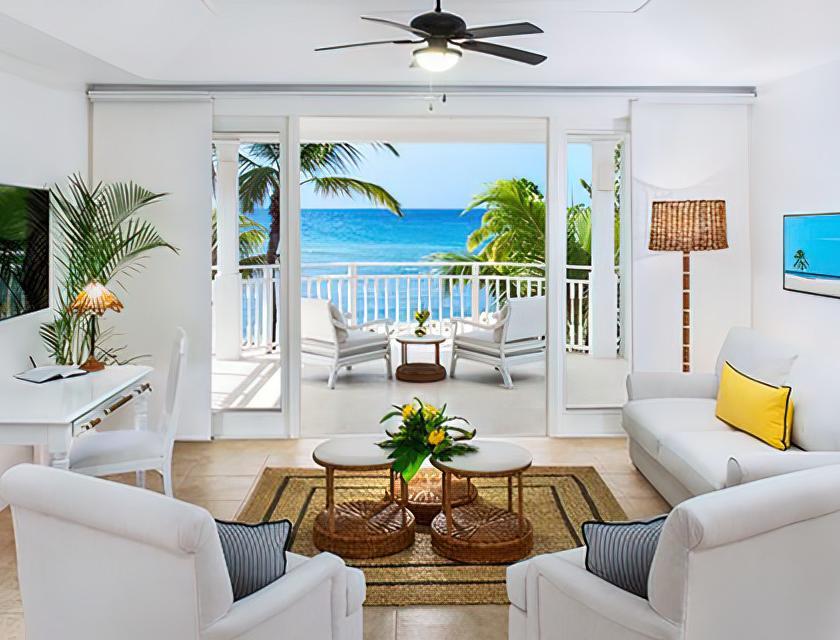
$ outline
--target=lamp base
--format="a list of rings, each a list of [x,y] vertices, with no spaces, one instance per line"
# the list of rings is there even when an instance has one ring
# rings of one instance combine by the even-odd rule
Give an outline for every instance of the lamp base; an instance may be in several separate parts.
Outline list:
[[[95,372],[103,370],[105,368],[105,364],[97,360],[92,354],[86,361],[79,366],[79,368],[85,371],[90,372]]]

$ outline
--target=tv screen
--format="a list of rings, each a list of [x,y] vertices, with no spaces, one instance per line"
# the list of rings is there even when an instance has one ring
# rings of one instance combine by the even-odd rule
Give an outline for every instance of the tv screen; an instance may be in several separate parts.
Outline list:
[[[49,304],[49,194],[47,190],[5,185],[0,185],[0,321],[16,316],[47,308]]]
[[[840,297],[840,213],[827,213],[823,214],[794,214],[784,216],[784,289],[794,291],[832,297]]]

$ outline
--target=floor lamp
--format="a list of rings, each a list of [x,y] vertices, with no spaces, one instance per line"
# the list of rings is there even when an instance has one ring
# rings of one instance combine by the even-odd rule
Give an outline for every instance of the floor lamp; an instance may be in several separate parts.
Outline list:
[[[682,372],[690,372],[690,340],[691,334],[690,285],[690,253],[696,251],[720,250],[728,247],[726,225],[726,205],[724,200],[693,200],[689,201],[653,201],[649,250],[654,251],[675,251],[683,253],[682,304]]]

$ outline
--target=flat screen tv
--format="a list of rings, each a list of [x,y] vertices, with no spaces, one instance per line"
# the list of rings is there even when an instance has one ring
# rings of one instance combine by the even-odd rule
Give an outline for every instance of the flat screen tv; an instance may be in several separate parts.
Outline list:
[[[803,293],[840,298],[840,213],[824,213],[822,214],[793,214],[784,216],[784,289]]]
[[[0,321],[13,317],[47,308],[49,304],[49,194],[48,190],[0,184]]]

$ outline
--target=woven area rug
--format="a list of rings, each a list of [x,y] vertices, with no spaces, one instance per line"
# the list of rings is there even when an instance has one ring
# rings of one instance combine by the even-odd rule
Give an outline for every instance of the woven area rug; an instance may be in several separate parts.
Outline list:
[[[505,564],[489,565],[470,565],[453,562],[439,556],[432,550],[428,528],[418,527],[414,546],[398,554],[376,559],[347,561],[365,572],[367,584],[367,605],[398,606],[432,604],[508,604],[505,587]],[[524,476],[525,513],[534,527],[534,555],[581,546],[580,529],[582,523],[590,519],[622,520],[625,514],[597,471],[591,467],[533,467]],[[323,471],[315,469],[266,468],[237,516],[238,521],[252,523],[287,518],[294,524],[293,552],[308,556],[319,553],[311,541],[314,517],[325,507],[325,479]],[[336,474],[336,500],[381,499],[388,484],[386,472],[340,473]],[[505,508],[507,501],[507,480],[501,478],[473,480],[479,491],[479,498]],[[420,473],[438,473],[433,470],[424,470]]]

